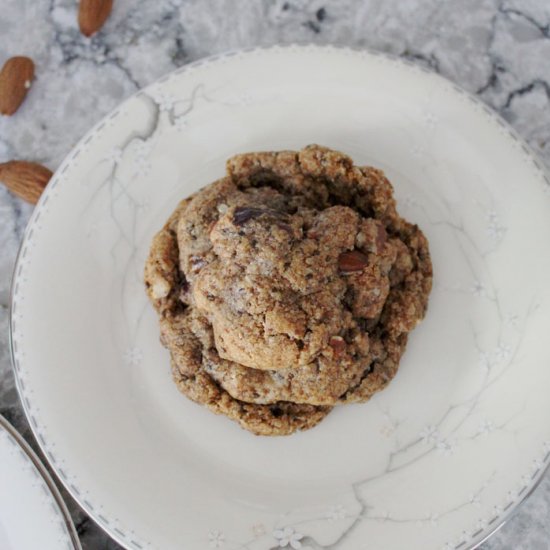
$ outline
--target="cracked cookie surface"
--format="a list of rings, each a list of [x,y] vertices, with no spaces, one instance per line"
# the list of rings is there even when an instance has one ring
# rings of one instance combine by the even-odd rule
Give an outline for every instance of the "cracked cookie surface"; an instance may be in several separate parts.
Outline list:
[[[432,272],[427,242],[420,230],[397,215],[391,184],[378,169],[354,166],[348,156],[325,148],[312,145],[298,152],[254,153],[235,156],[227,162],[228,175],[183,201],[153,242],[145,276],[149,296],[159,315],[163,343],[171,351],[173,375],[179,388],[193,399],[236,420],[255,433],[288,433],[313,426],[336,404],[367,400],[394,377],[409,333],[424,316],[431,286]]]

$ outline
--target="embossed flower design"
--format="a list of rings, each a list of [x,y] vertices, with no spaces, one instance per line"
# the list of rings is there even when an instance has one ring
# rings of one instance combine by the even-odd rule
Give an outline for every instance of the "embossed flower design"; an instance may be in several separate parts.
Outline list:
[[[346,516],[346,510],[344,506],[340,504],[334,505],[329,508],[327,512],[326,517],[329,521],[334,521],[344,519]]]
[[[520,319],[519,315],[512,313],[505,316],[504,323],[514,328],[518,328],[518,324]]]
[[[436,442],[436,450],[445,456],[451,456],[454,452],[456,448],[456,443],[449,439],[442,439]]]
[[[502,226],[494,224],[490,224],[487,228],[487,233],[492,240],[499,241],[503,238],[505,232],[505,228]]]
[[[490,211],[487,216],[488,218],[488,225],[486,230],[489,237],[496,241],[500,241],[503,237],[506,230],[504,226],[500,224],[498,216],[495,211]]]
[[[407,195],[403,197],[402,204],[406,207],[415,207],[419,206],[419,203],[416,197],[412,195]]]
[[[435,513],[431,512],[428,516],[427,521],[428,524],[433,527],[437,526],[439,523],[439,515]]]
[[[134,165],[136,174],[147,175],[150,171],[152,166],[150,161],[146,157],[137,156],[134,162]]]
[[[147,175],[151,169],[152,166],[149,158],[153,148],[153,144],[148,141],[138,141],[134,148],[135,159],[134,157],[134,166],[136,174]]]
[[[487,290],[485,285],[481,282],[477,280],[472,283],[470,287],[470,291],[474,296],[479,297],[487,296]]]
[[[294,550],[298,550],[302,548],[301,540],[303,539],[303,535],[297,532],[291,527],[285,527],[281,529],[277,529],[272,533],[277,542],[280,548],[291,548]]]
[[[478,362],[479,366],[485,370],[490,370],[490,369],[492,365],[490,354],[486,352],[480,352],[479,355]]]
[[[474,494],[470,496],[469,501],[470,504],[476,507],[480,507],[481,506],[481,502],[479,496],[480,495]]]
[[[131,347],[126,350],[123,357],[125,362],[128,366],[137,366],[141,363],[143,356],[141,349],[137,347]]]
[[[137,158],[148,158],[152,151],[153,147],[152,143],[150,141],[146,141],[140,140],[135,144],[134,151]]]
[[[116,166],[120,163],[122,159],[123,153],[122,149],[118,147],[114,147],[108,151],[105,157],[105,160],[109,162],[113,162]]]
[[[395,431],[395,430],[394,426],[389,425],[385,425],[380,428],[379,432],[382,436],[386,437],[390,437]]]
[[[248,106],[252,104],[253,102],[253,98],[249,92],[244,92],[244,93],[240,95],[237,99],[237,104],[241,106]]]
[[[184,130],[188,127],[188,122],[185,116],[180,116],[176,118],[175,117],[174,126],[176,130],[176,131],[181,132]]]
[[[209,541],[209,547],[212,548],[222,548],[225,542],[225,537],[223,533],[218,530],[214,530],[209,533],[208,537]]]
[[[430,111],[426,111],[423,115],[423,120],[427,127],[432,128],[432,129],[436,127],[438,123],[438,119],[434,113]]]
[[[415,157],[420,159],[421,158],[425,157],[426,153],[426,151],[423,147],[418,144],[414,144],[411,149],[411,154]]]
[[[252,531],[254,535],[258,537],[262,536],[266,534],[266,528],[264,524],[262,523],[257,523],[252,526]]]
[[[499,361],[505,361],[509,359],[512,351],[510,346],[505,344],[501,344],[496,348],[495,353],[495,358]]]
[[[153,91],[152,94],[153,99],[157,105],[160,112],[168,112],[172,110],[174,106],[176,99],[175,97],[163,91]]]
[[[432,425],[428,425],[420,432],[419,436],[425,444],[436,444],[439,439],[439,432],[436,427]]]
[[[493,422],[487,419],[483,419],[480,423],[478,427],[478,434],[483,435],[487,435],[492,432],[495,428]]]

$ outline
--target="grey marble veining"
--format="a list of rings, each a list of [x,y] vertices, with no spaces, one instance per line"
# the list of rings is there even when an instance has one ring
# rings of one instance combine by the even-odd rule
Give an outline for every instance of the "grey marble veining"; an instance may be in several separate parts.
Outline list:
[[[128,95],[173,69],[198,58],[231,49],[270,44],[298,42],[329,43],[373,48],[402,56],[429,67],[476,94],[505,117],[550,166],[550,2],[546,0],[236,0],[115,0],[114,12],[102,31],[90,40],[77,32],[75,0],[0,0],[0,63],[12,55],[30,55],[36,62],[36,79],[23,107],[12,117],[0,117],[0,162],[16,158],[35,160],[55,169],[84,132]],[[32,209],[0,187],[0,410],[35,446],[17,397],[10,365],[7,336],[10,275],[24,227]],[[548,475],[510,522],[484,545],[483,550],[550,550],[550,479]],[[112,549],[117,547],[66,495],[85,550]]]

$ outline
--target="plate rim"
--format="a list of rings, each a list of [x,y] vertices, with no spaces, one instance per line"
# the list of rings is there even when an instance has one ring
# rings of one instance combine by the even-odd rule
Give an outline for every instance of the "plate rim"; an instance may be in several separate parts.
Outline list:
[[[52,477],[41,460],[31,446],[9,421],[0,413],[0,429],[4,429],[11,438],[16,442],[18,446],[25,454],[27,458],[38,472],[40,476],[46,485],[62,517],[68,532],[70,541],[74,550],[82,550],[79,538],[73,521],[67,506],[63,498]]]
[[[46,447],[48,443],[41,434],[39,426],[30,410],[30,404],[23,388],[16,363],[13,334],[14,330],[13,306],[23,251],[42,208],[49,199],[53,189],[84,144],[111,119],[115,118],[125,105],[148,90],[166,81],[173,76],[182,74],[200,66],[213,64],[223,59],[256,52],[286,51],[288,53],[303,51],[333,52],[379,58],[396,66],[400,65],[411,68],[436,78],[443,82],[484,112],[487,116],[500,125],[507,135],[519,144],[525,154],[531,161],[546,183],[550,188],[550,171],[540,159],[538,154],[527,142],[499,113],[473,94],[452,80],[427,67],[407,58],[365,46],[352,46],[336,42],[328,44],[295,41],[290,43],[231,49],[195,60],[165,74],[139,89],[124,99],[90,128],[69,151],[55,171],[34,208],[25,228],[15,260],[10,287],[8,315],[8,343],[11,365],[21,403],[33,435],[46,460],[65,489],[84,512],[110,537],[124,548],[130,550],[140,550],[144,547],[133,540],[128,541],[124,533],[112,525],[114,521],[105,521],[92,505],[77,492],[69,479],[55,462]],[[469,542],[467,546],[460,545],[460,550],[476,550],[508,522],[535,491],[550,470],[550,461],[532,478],[532,483],[525,486],[525,492],[522,497],[496,519],[495,524],[487,527],[476,536],[484,536],[480,540]],[[82,550],[78,535],[76,550]],[[37,457],[38,463],[50,478],[49,474]],[[65,503],[59,494],[60,501],[68,514]],[[133,536],[141,540],[134,531]],[[71,519],[70,525],[75,529]]]

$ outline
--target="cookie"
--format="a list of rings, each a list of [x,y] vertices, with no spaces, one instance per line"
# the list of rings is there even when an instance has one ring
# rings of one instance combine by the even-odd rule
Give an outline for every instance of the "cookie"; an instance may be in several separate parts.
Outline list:
[[[174,376],[181,390],[192,398],[236,420],[255,433],[287,433],[316,424],[335,404],[366,401],[395,376],[409,333],[425,315],[433,275],[427,241],[420,230],[397,215],[391,185],[381,171],[368,167],[355,167],[348,156],[319,146],[310,146],[299,152],[253,153],[235,156],[227,162],[227,175],[181,203],[154,242],[146,268],[146,283],[150,297],[160,315],[162,340],[171,353]],[[280,414],[276,423],[268,411],[274,407]]]

